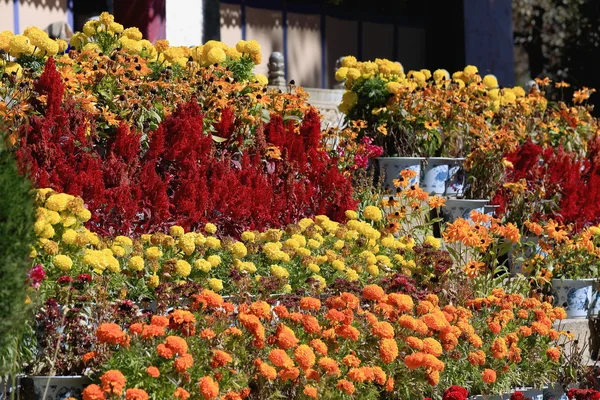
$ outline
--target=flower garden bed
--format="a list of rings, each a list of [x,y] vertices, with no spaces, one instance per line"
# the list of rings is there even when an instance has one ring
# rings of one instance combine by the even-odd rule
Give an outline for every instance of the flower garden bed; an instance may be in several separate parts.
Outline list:
[[[38,28],[28,28],[22,35],[0,32],[0,153],[21,171],[8,177],[23,187],[21,230],[10,266],[28,285],[0,298],[7,321],[24,320],[18,331],[3,330],[0,376],[84,376],[92,382],[69,399],[313,399],[465,399],[470,395],[496,395],[521,387],[588,385],[592,373],[578,356],[585,350],[571,332],[559,328],[567,314],[552,294],[551,280],[597,277],[600,239],[598,213],[586,206],[596,198],[597,123],[584,103],[592,90],[577,91],[572,105],[548,103],[543,94],[544,79],[529,94],[520,88],[499,88],[493,76],[481,77],[472,65],[450,76],[445,70],[405,72],[391,61],[359,62],[348,56],[336,75],[348,88],[340,108],[347,116],[346,128],[321,131],[321,120],[302,88],[273,89],[266,86],[266,78],[251,71],[261,58],[259,43],[242,41],[233,47],[214,41],[191,48],[144,40],[136,28],[123,28],[106,13],[67,42],[51,40]],[[373,180],[374,159],[381,156],[464,157],[464,194],[492,200],[499,206],[494,214],[475,211],[446,223],[440,217],[448,198],[422,189],[415,170],[401,170],[386,189]],[[569,392],[569,398],[586,399],[599,395],[592,391]],[[26,308],[19,314],[11,312],[11,300]],[[518,263],[525,275],[512,271]]]

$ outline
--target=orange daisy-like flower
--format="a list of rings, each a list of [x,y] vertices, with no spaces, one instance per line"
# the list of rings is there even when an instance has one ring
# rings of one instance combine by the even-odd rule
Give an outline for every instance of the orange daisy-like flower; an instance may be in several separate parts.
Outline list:
[[[337,384],[336,387],[345,393],[349,395],[351,395],[355,392],[355,388],[352,382],[349,381],[344,379],[340,379]]]
[[[315,311],[320,309],[321,307],[321,301],[318,299],[311,297],[305,297],[300,300],[300,308],[307,311]]]
[[[126,390],[125,397],[126,400],[146,400],[150,399],[148,394],[145,390],[137,388],[131,388]]]
[[[205,400],[217,399],[219,392],[219,384],[209,376],[205,376],[199,379],[199,389],[202,396]]]
[[[547,349],[546,354],[548,357],[550,359],[555,362],[558,362],[560,358],[561,354],[560,348],[552,347]]]
[[[483,382],[490,384],[494,383],[496,380],[497,376],[495,371],[491,369],[485,369],[482,373],[482,378]]]
[[[173,394],[174,398],[181,400],[185,400],[189,399],[190,395],[190,394],[188,391],[181,387],[178,387]]]
[[[469,278],[473,278],[477,276],[481,273],[485,271],[485,265],[484,263],[473,260],[468,263],[467,263],[463,269],[465,273]]]
[[[83,400],[105,400],[106,398],[105,394],[100,386],[96,385],[97,384],[93,384],[88,386],[83,390],[82,395]]]
[[[445,199],[439,196],[431,196],[430,198],[429,196],[428,203],[429,207],[434,208],[438,208],[444,206],[445,202]]]
[[[306,385],[303,390],[303,392],[306,396],[310,398],[317,399],[318,397],[318,392],[316,387],[308,385]]]
[[[398,356],[398,347],[396,341],[393,339],[382,339],[380,342],[379,349],[380,357],[384,363],[388,364],[394,361]]]
[[[316,358],[314,351],[307,345],[303,344],[298,346],[295,350],[294,354],[296,361],[300,367],[304,370],[311,368],[315,364]]]
[[[126,379],[124,375],[118,370],[109,370],[103,374],[100,378],[102,388],[105,393],[110,394],[121,395],[126,383]]]
[[[160,372],[158,368],[154,366],[151,366],[146,369],[146,373],[153,378],[157,378],[160,376]]]

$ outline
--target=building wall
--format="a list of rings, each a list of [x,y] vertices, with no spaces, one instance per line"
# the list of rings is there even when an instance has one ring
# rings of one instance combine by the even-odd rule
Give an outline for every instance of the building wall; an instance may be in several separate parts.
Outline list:
[[[14,22],[13,7],[13,0],[0,0],[0,31],[8,30],[10,31],[14,31],[14,25],[13,20]]]
[[[67,0],[21,0],[19,3],[19,31],[21,32],[26,28],[30,26],[36,26],[45,29],[51,24],[55,22],[68,22],[68,7]]]

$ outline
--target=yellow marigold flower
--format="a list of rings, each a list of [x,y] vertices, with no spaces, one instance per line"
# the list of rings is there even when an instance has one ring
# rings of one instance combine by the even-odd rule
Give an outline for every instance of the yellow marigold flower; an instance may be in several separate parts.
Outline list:
[[[23,69],[21,65],[15,62],[8,62],[4,67],[4,73],[9,74],[9,75],[14,73],[15,74],[17,78],[21,78]]]
[[[89,40],[88,36],[81,32],[77,32],[71,37],[70,42],[71,46],[77,49],[79,49],[84,48],[82,47],[86,45]]]
[[[465,67],[462,73],[468,77],[469,77],[478,73],[478,71],[477,67],[472,65],[469,65]]]
[[[489,89],[493,89],[498,87],[498,83],[497,78],[493,75],[489,74],[484,76],[482,83],[483,81],[484,86],[488,88]]]
[[[343,240],[339,240],[335,242],[333,246],[335,250],[340,250],[345,247],[345,242]]]
[[[46,201],[45,205],[47,209],[54,211],[64,211],[67,207],[68,203],[73,199],[73,196],[64,193],[52,194]]]
[[[177,260],[175,268],[178,275],[180,276],[187,277],[191,272],[191,266],[187,261],[183,260]]]
[[[111,250],[115,256],[119,257],[123,257],[126,253],[125,249],[122,247],[117,245],[113,245],[112,247],[111,245]]]
[[[313,275],[312,278],[319,282],[319,289],[322,290],[326,287],[326,283],[325,278],[319,275]]]
[[[380,271],[379,270],[378,266],[374,264],[368,264],[366,268],[367,271],[370,275],[375,277],[378,276]]]
[[[317,240],[313,239],[309,239],[307,242],[308,247],[312,248],[317,249],[321,246],[321,242],[320,242]]]
[[[160,280],[158,276],[159,275],[154,274],[150,276],[147,282],[148,287],[152,288],[156,288],[159,284]]]
[[[216,233],[217,229],[216,225],[215,225],[211,223],[206,223],[204,227],[204,231],[207,233],[212,235],[212,234]]]
[[[158,247],[153,246],[146,249],[146,256],[150,259],[157,259],[161,257],[162,257],[163,253]]]
[[[247,242],[254,242],[255,240],[255,235],[254,233],[249,231],[244,231],[241,236],[241,240]]]
[[[128,28],[123,31],[123,35],[129,38],[130,39],[140,41],[143,37],[143,36],[140,30],[136,27],[131,27],[129,28]]]
[[[332,264],[332,267],[338,271],[342,271],[346,269],[344,262],[340,260],[333,260],[331,264]]]
[[[207,62],[211,64],[218,64],[224,62],[226,59],[226,55],[223,49],[215,47],[211,49],[210,49],[208,53],[207,54]]]
[[[223,290],[223,281],[219,279],[213,278],[212,278],[208,280],[208,285],[210,289],[216,292]]]
[[[335,77],[336,81],[341,82],[345,80],[348,72],[348,67],[341,67],[335,71]]]
[[[115,34],[119,34],[123,33],[124,29],[124,27],[122,24],[115,22],[111,22],[108,26],[108,31]]]
[[[350,268],[345,271],[346,278],[349,282],[353,282],[359,279],[358,273],[354,270]]]
[[[198,269],[202,271],[207,273],[208,272],[212,269],[212,266],[210,262],[204,259],[199,259],[194,262],[194,266]]]
[[[261,85],[267,85],[268,83],[268,78],[263,74],[255,74],[255,81]]]
[[[307,267],[310,271],[314,273],[318,273],[320,272],[320,268],[317,264],[311,263],[309,263]]]
[[[437,82],[443,79],[446,80],[450,80],[450,75],[448,71],[444,69],[439,69],[433,72],[433,80]]]
[[[525,91],[522,87],[518,86],[514,86],[516,87],[512,88],[512,91],[518,99],[519,98],[523,97],[526,95]]]
[[[220,256],[216,255],[212,255],[208,257],[207,256],[207,261],[210,263],[213,268],[218,266],[221,262],[222,261]]]
[[[243,242],[236,242],[232,245],[231,249],[232,255],[237,258],[242,258],[246,256],[247,254],[247,249]]]
[[[102,12],[99,17],[99,21],[103,24],[107,26],[114,22],[114,16],[107,12]]]
[[[138,256],[132,256],[129,262],[129,268],[138,271],[140,271],[144,269],[144,260],[142,257]]]
[[[10,48],[10,40],[14,35],[14,33],[10,31],[6,30],[1,32],[0,33],[0,49],[5,51],[8,52]]]
[[[285,279],[289,278],[289,272],[286,268],[276,265],[271,265],[270,268],[271,273],[275,276],[279,278],[285,278]]]
[[[428,236],[427,236],[424,242],[425,244],[429,244],[431,246],[435,249],[439,249],[441,247],[441,243],[440,239],[434,237],[430,235]]]
[[[381,221],[383,217],[383,213],[382,212],[378,207],[372,206],[366,206],[363,212],[363,217],[368,220],[370,220],[376,222]]]
[[[132,246],[133,244],[132,240],[128,237],[120,235],[116,237],[115,236],[114,243],[117,244],[124,246]]]
[[[246,42],[243,53],[256,54],[260,53],[261,49],[261,47],[257,40],[251,40]]]
[[[213,249],[217,249],[221,248],[221,242],[218,238],[211,236],[209,237],[207,237],[205,243],[206,247]]]
[[[170,235],[176,238],[183,236],[185,233],[183,227],[176,225],[174,225],[170,227],[169,231]]]
[[[354,220],[358,219],[358,215],[356,211],[352,210],[348,210],[346,211],[345,212],[345,217],[349,220]]]
[[[356,57],[352,56],[347,56],[343,58],[341,62],[342,67],[346,67],[349,68],[354,67],[357,65],[357,61]]]
[[[78,214],[77,212],[77,216],[82,222],[86,222],[89,221],[91,218],[91,212],[85,208],[83,208]]]
[[[349,68],[347,74],[346,73],[346,78],[350,81],[356,80],[357,79],[361,77],[362,75],[360,70],[356,68]],[[353,93],[355,92],[350,92]],[[355,101],[354,104],[356,103]]]
[[[64,271],[66,271],[70,270],[73,264],[73,262],[69,256],[60,254],[56,255],[53,259],[53,264],[58,268]]]
[[[242,53],[237,50],[236,48],[232,47],[228,47],[224,50],[228,58],[229,58],[233,60],[238,60],[241,58],[242,54]]]

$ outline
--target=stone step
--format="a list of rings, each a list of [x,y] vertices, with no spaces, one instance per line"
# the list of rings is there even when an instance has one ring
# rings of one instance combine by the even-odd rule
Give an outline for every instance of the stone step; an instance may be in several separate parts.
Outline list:
[[[562,330],[574,333],[575,337],[578,341],[578,345],[579,351],[583,351],[582,357],[585,364],[590,366],[596,364],[599,359],[598,355],[600,347],[600,319],[573,318],[560,321],[555,325],[555,329]],[[565,346],[565,356],[570,357],[574,349],[572,346]]]

